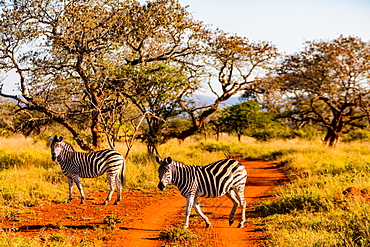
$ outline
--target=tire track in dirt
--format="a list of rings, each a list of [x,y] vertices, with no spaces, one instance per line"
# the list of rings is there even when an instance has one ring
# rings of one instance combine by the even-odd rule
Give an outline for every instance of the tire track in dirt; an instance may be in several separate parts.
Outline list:
[[[138,215],[137,219],[130,224],[125,227],[126,233],[120,234],[120,238],[119,242],[124,246],[131,247],[154,247],[161,246],[161,241],[158,240],[158,236],[162,230],[171,227],[165,223],[167,223],[169,218],[173,217],[173,215],[176,215],[180,208],[184,206],[184,198],[180,195],[175,195],[170,198],[153,204],[149,206],[142,210],[142,214]]]

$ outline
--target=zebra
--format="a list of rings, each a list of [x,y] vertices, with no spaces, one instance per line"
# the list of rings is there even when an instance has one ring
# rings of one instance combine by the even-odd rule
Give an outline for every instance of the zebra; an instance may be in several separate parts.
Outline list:
[[[71,202],[73,195],[73,182],[76,184],[81,196],[80,204],[84,204],[85,197],[80,180],[80,178],[94,178],[107,173],[108,178],[110,185],[110,190],[108,196],[102,204],[107,205],[110,200],[115,189],[117,186],[117,198],[114,204],[118,204],[121,199],[121,194],[122,184],[124,180],[125,164],[123,156],[117,151],[107,149],[89,153],[77,152],[74,149],[70,144],[64,141],[62,136],[55,136],[54,138],[50,137],[51,143],[51,152],[53,161],[57,160],[61,167],[63,174],[68,177],[69,195],[68,203]]]
[[[229,225],[231,226],[234,221],[234,215],[239,204],[242,210],[241,220],[238,226],[240,228],[244,227],[245,219],[246,201],[244,195],[244,191],[247,178],[247,172],[244,166],[237,161],[232,159],[223,159],[204,166],[186,165],[173,160],[170,156],[162,160],[158,157],[156,157],[156,162],[160,164],[158,171],[159,179],[158,188],[163,191],[168,183],[172,182],[173,184],[177,186],[181,193],[186,199],[185,223],[184,228],[189,228],[189,218],[192,207],[194,207],[195,211],[202,217],[206,224],[206,228],[210,227],[211,224],[208,218],[201,210],[197,197],[220,197],[226,194],[227,197],[233,202],[233,206],[229,215]]]

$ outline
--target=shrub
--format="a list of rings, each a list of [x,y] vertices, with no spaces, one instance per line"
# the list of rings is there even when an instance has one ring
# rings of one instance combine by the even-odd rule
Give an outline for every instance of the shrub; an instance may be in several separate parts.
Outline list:
[[[353,130],[349,132],[348,133],[343,135],[341,139],[342,142],[346,142],[361,141],[369,141],[370,139],[370,131],[366,130]]]
[[[193,233],[188,229],[180,228],[174,228],[172,229],[168,229],[161,232],[160,231],[159,238],[162,240],[164,240],[168,242],[183,242],[187,240],[197,238],[197,235]]]
[[[107,216],[104,218],[104,224],[108,224],[108,226],[114,226],[118,223],[121,223],[122,222],[122,218],[118,215],[116,214],[112,214]]]
[[[217,152],[221,151],[226,152],[230,152],[230,145],[227,144],[223,142],[202,142],[199,144],[194,146],[194,148],[199,149],[203,151],[212,152]]]
[[[301,194],[296,194],[292,193],[281,197],[276,201],[268,202],[264,202],[256,209],[264,216],[275,214],[284,214],[303,210],[312,212],[325,211],[331,210],[334,206],[333,200],[332,202],[330,198],[325,198],[318,194],[309,191],[305,191]]]

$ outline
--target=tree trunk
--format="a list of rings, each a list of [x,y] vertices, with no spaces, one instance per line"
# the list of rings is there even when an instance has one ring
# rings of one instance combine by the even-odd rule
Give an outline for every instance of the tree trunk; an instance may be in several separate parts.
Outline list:
[[[335,147],[336,144],[338,140],[340,135],[335,131],[334,131],[330,128],[328,128],[325,138],[324,137],[323,142],[326,146],[327,145],[331,147]]]
[[[97,113],[93,113],[92,116],[91,132],[92,136],[92,141],[93,149],[96,150],[100,150],[102,147],[102,138],[101,134],[102,134],[101,126],[99,120],[99,114]]]

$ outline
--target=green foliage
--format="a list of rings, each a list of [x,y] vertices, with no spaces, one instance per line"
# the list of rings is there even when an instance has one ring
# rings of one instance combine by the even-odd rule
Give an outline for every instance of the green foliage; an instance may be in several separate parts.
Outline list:
[[[360,141],[370,141],[370,131],[368,130],[353,130],[348,133],[342,136],[341,141],[345,142]]]
[[[130,89],[122,92],[143,114],[147,112],[153,113],[156,117],[148,116],[146,119],[146,125],[142,127],[142,133],[140,137],[148,146],[148,150],[152,153],[157,150],[158,145],[166,142],[170,136],[179,131],[173,129],[175,121],[171,124],[167,124],[167,120],[176,116],[180,113],[180,107],[177,100],[191,87],[196,87],[196,85],[191,85],[187,79],[184,73],[181,69],[171,67],[162,63],[154,63],[137,66],[123,66],[114,72],[119,81],[123,82],[123,88],[130,83]]]
[[[194,148],[199,149],[203,151],[212,152],[221,152],[219,151],[226,152],[230,152],[230,144],[225,143],[227,142],[223,142],[217,141],[219,142],[213,141],[215,142],[209,141],[211,142],[202,142],[199,144],[194,146]]]
[[[317,126],[309,124],[310,125],[306,125],[303,127],[298,129],[294,129],[293,132],[293,136],[302,139],[309,140],[313,140],[317,138],[323,134],[322,132],[318,130]]]
[[[226,108],[222,110],[221,114],[218,121],[222,124],[224,130],[228,133],[235,133],[239,136],[239,140],[242,135],[247,135],[256,138],[257,140],[266,141],[271,139],[276,138],[281,134],[283,129],[283,125],[279,122],[275,120],[275,116],[271,113],[266,111],[255,101],[249,100],[240,103]]]
[[[304,211],[314,212],[327,211],[334,208],[334,201],[329,201],[333,198],[328,198],[309,190],[305,190],[300,193],[295,192],[284,195],[279,196],[279,200],[267,203],[263,203],[256,208],[262,215],[267,216],[273,214],[285,214],[303,210]]]

